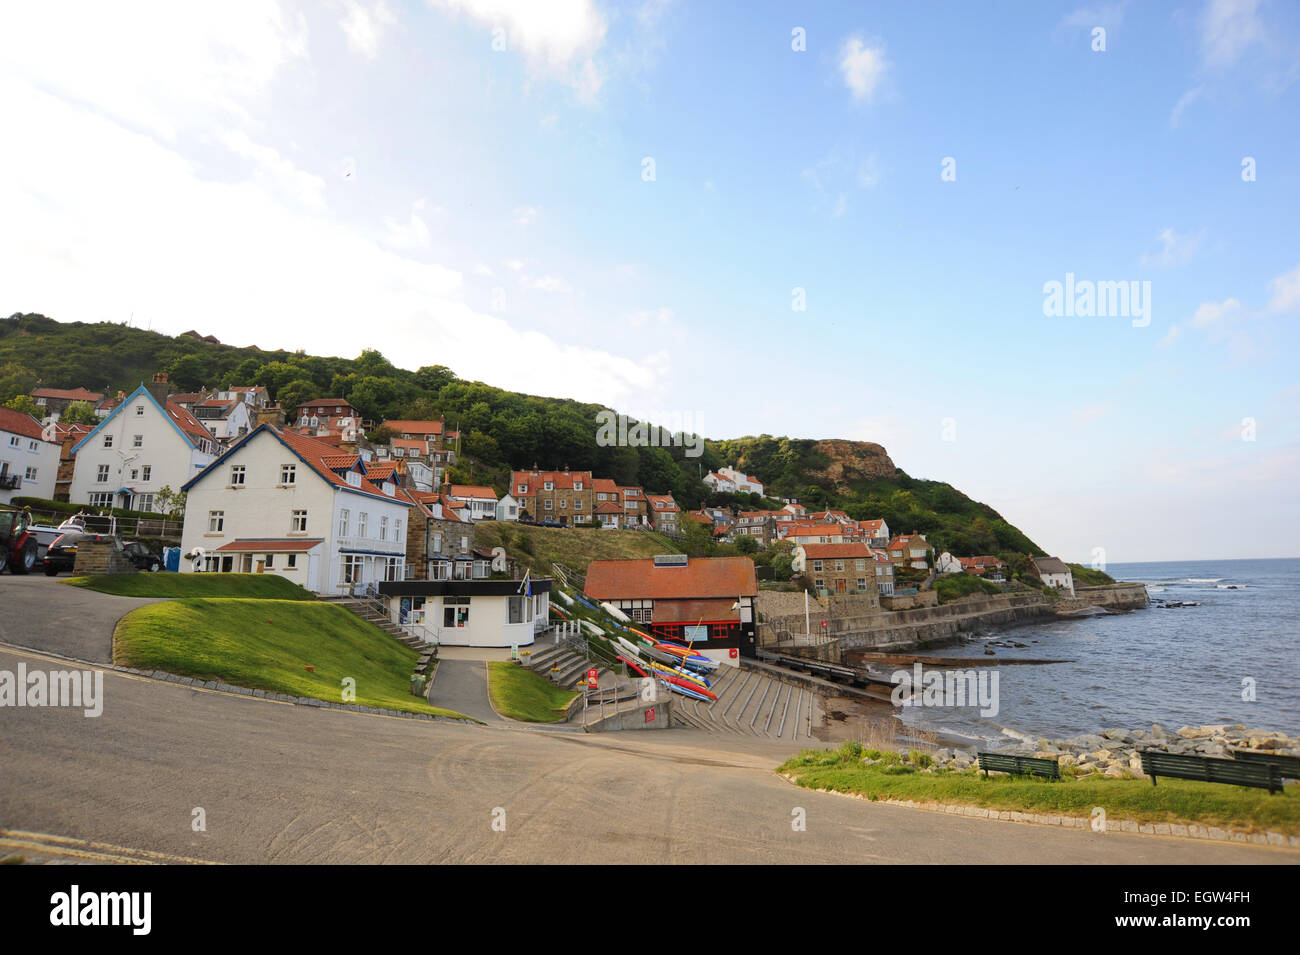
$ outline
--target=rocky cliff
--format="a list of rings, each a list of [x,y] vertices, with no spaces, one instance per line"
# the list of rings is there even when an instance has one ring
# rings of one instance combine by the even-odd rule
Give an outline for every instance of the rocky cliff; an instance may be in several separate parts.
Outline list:
[[[842,492],[848,492],[851,482],[868,479],[894,477],[897,469],[883,446],[875,443],[854,441],[842,439],[826,439],[815,442],[815,451],[829,458],[830,462],[824,469],[807,471],[808,475],[814,482],[823,484]]]

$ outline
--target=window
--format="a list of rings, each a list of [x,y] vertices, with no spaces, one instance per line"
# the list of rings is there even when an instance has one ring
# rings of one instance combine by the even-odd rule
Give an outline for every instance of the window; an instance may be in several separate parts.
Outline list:
[[[835,563],[835,570],[842,572],[844,569],[844,561],[841,559],[837,559]]]
[[[468,536],[461,536],[460,549],[463,554],[469,550],[468,541],[469,540]]]
[[[339,515],[338,536],[345,537],[348,535],[349,527],[350,513],[348,509],[341,509]]]
[[[824,589],[824,580],[818,577],[815,581],[815,589],[820,590]]]
[[[38,451],[38,443],[34,440],[30,440],[27,448],[31,451]]]
[[[97,475],[96,479],[97,483],[106,483],[109,478],[109,465],[105,464],[100,464],[97,469]]]
[[[399,542],[403,541],[402,528],[402,521],[399,520],[395,522],[394,529],[394,540]]]
[[[144,416],[144,405],[138,405],[134,407],[136,416]]]
[[[89,495],[89,505],[99,507],[107,507],[112,505],[113,494],[105,491],[98,493],[93,493]]]
[[[862,558],[856,559],[856,569],[859,571],[864,571],[866,568],[866,560]]]
[[[518,487],[518,493],[522,495],[526,495],[528,490],[528,484],[519,484]]]
[[[435,553],[442,553],[442,537],[441,533],[434,533],[432,540],[433,541],[432,548]]]
[[[380,518],[380,539],[385,541],[387,540],[388,526],[388,517],[385,515]]]
[[[294,569],[296,566],[296,554],[288,554],[286,560],[286,569]]]
[[[141,480],[148,483],[151,479],[151,465],[142,465]]]
[[[235,487],[241,487],[245,486],[246,476],[246,470],[245,466],[232,466],[230,470],[230,475],[229,484]]]
[[[549,499],[544,502],[544,509],[548,511],[553,510],[553,501]]]
[[[444,611],[443,626],[450,628],[462,628],[468,626],[470,597],[443,597]]]
[[[360,488],[361,484],[361,477],[360,473],[354,470],[355,471],[349,471],[346,475],[346,481],[351,486]]]
[[[273,569],[274,554],[267,554],[265,558],[265,565],[264,565],[266,569]]]
[[[152,493],[144,493],[136,496],[135,503],[135,510],[153,512],[155,495]]]
[[[866,578],[857,578],[857,589],[860,591],[866,591]]]
[[[293,510],[291,513],[291,532],[296,533],[305,533],[307,530],[307,510]]]
[[[568,503],[568,499],[562,499],[560,502],[560,509],[567,509]]]
[[[359,512],[358,521],[358,536],[363,537],[367,536],[367,530],[368,516],[367,512]]]
[[[544,482],[544,490],[549,491],[553,490],[554,486],[553,482]]]
[[[523,622],[523,607],[524,597],[520,596],[509,596],[508,622],[511,624],[518,624]]]
[[[105,434],[103,442],[103,448],[111,448],[113,445],[113,435],[109,434]]]
[[[342,578],[341,582],[345,584],[350,584],[358,581],[361,575],[362,561],[362,557],[358,555],[346,554],[342,556],[341,566]]]
[[[33,467],[27,467],[25,471],[25,480],[35,480],[37,476],[37,468]]]
[[[814,563],[814,568],[813,568],[815,572],[821,572],[823,569],[823,560],[815,560]]]
[[[280,475],[280,485],[291,485],[295,483],[296,473],[296,466],[293,464],[285,464],[281,466]]]
[[[133,448],[141,448],[143,443],[143,435],[137,434],[133,436]]]
[[[20,447],[20,438],[16,435],[10,436],[10,443],[9,441],[11,447]]]
[[[209,524],[208,533],[222,533],[224,529],[224,511],[220,510],[209,511]]]
[[[574,491],[579,491],[583,490],[583,482],[579,481],[575,481],[573,487]]]

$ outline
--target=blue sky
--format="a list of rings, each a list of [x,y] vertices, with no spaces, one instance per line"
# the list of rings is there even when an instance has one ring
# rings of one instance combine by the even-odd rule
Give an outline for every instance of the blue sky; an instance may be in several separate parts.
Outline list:
[[[1300,511],[1291,488],[1300,469],[1298,361],[1300,160],[1300,6],[1243,0],[1173,4],[789,4],[484,0],[276,4],[85,6],[13,10],[0,46],[0,123],[21,151],[6,150],[0,202],[23,227],[0,236],[0,312],[40,311],[62,320],[128,320],[172,334],[195,326],[228,342],[347,355],[375,346],[404,367],[442,362],[464,376],[534,393],[579,397],[722,437],[759,433],[880,441],[909,474],[942,479],[995,506],[1045,547],[1071,560],[1295,556]],[[1070,274],[1096,282],[1150,282],[1150,318],[1044,315],[1044,285]]]

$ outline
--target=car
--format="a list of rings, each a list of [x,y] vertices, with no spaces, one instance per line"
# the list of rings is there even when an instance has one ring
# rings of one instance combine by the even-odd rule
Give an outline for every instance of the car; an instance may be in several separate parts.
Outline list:
[[[152,551],[143,543],[136,541],[128,541],[123,544],[123,551],[137,569],[142,571],[155,572],[161,570],[163,565],[162,558]]]
[[[54,576],[63,571],[71,572],[74,568],[78,546],[81,541],[91,536],[82,532],[72,531],[61,535],[52,542],[47,549],[42,562],[45,576]]]

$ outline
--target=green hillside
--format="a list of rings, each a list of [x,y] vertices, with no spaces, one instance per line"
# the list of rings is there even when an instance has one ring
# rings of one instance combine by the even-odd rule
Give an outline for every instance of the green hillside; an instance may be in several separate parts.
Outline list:
[[[700,457],[687,457],[683,447],[601,447],[596,440],[599,405],[564,399],[527,395],[460,379],[442,364],[411,370],[396,367],[378,351],[368,350],[353,359],[209,343],[192,336],[173,337],[120,324],[61,323],[42,315],[16,315],[0,320],[0,403],[31,389],[39,378],[44,386],[128,392],[162,370],[180,391],[260,383],[288,410],[316,396],[346,398],[373,422],[391,418],[429,419],[445,416],[448,426],[462,431],[461,465],[451,470],[452,481],[490,484],[503,493],[512,467],[574,468],[659,493],[671,491],[680,505],[735,504],[749,508],[776,506],[775,497],[795,498],[811,508],[841,508],[856,519],[883,517],[895,532],[916,530],[927,535],[936,547],[959,553],[1043,553],[1030,539],[990,507],[976,502],[944,482],[916,479],[896,468],[877,444],[767,436],[706,441]],[[736,466],[765,482],[767,501],[748,495],[711,495],[701,476],[724,465]]]

